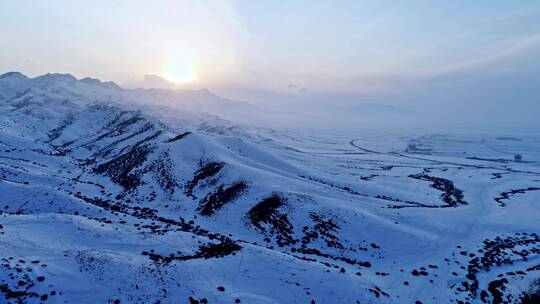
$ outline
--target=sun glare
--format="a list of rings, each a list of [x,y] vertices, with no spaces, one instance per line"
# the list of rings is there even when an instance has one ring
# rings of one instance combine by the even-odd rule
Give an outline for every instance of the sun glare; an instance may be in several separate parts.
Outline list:
[[[188,83],[194,81],[197,77],[197,73],[196,63],[193,57],[189,56],[180,56],[171,60],[167,63],[164,69],[162,76],[168,80],[178,84]]]

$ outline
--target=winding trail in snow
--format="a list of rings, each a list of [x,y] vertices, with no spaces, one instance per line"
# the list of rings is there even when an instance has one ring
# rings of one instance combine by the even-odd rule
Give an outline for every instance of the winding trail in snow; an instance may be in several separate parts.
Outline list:
[[[505,167],[497,167],[478,165],[466,164],[454,162],[450,162],[431,159],[422,157],[418,157],[407,155],[397,152],[383,152],[367,149],[357,144],[356,145],[356,141],[360,139],[356,138],[350,140],[349,144],[354,147],[362,151],[374,154],[385,155],[405,158],[425,161],[430,162],[437,164],[444,165],[453,165],[463,167],[475,168],[480,169],[501,170],[509,172],[531,174],[540,176],[540,172],[527,171],[517,170],[511,168]]]

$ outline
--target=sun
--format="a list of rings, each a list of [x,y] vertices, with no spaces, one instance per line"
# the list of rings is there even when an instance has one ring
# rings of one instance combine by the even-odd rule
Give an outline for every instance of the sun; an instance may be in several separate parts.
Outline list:
[[[179,84],[183,84],[191,82],[197,79],[197,71],[196,62],[192,56],[180,56],[175,58],[168,61],[161,75],[166,79],[172,82]]]

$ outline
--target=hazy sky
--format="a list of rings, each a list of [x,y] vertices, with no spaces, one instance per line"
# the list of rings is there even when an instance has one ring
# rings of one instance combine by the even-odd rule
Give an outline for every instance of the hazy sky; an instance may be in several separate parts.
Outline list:
[[[457,75],[484,79],[508,75],[536,75],[540,68],[540,1],[464,1],[359,1],[249,1],[160,1],[108,0],[80,1],[0,0],[0,71],[17,70],[32,76],[48,72],[69,72],[79,77],[91,76],[126,84],[137,82],[144,74],[154,74],[180,82],[191,81],[192,86],[226,87],[233,86],[247,90],[261,90],[287,94],[348,94],[389,91],[405,87],[410,90],[420,83],[434,86],[451,84]]]

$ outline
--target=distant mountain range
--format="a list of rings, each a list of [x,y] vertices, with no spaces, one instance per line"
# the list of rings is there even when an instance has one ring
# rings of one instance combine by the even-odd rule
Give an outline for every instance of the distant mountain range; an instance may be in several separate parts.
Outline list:
[[[26,99],[35,95],[54,95],[58,97],[74,97],[76,101],[83,103],[103,101],[129,103],[133,105],[160,106],[170,107],[179,110],[193,112],[202,112],[224,116],[245,111],[253,106],[245,102],[235,101],[219,97],[205,89],[198,90],[178,89],[124,89],[112,82],[103,82],[97,79],[88,78],[78,79],[69,74],[48,74],[33,78],[29,78],[17,71],[0,75],[2,92],[11,92],[8,94],[15,94],[17,98]],[[4,96],[8,98],[14,96]]]

